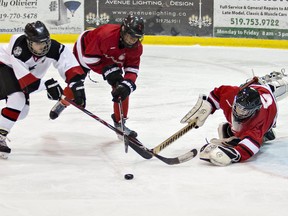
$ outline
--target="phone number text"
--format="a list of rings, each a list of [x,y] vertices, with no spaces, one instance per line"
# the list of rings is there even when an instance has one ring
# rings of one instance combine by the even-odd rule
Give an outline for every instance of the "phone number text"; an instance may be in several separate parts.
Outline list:
[[[161,18],[157,18],[156,20],[156,24],[157,23],[172,24],[181,23],[181,20],[179,19],[175,19]]]
[[[230,19],[230,23],[231,25],[244,26],[279,26],[279,20],[275,19],[263,19],[245,18],[232,18]]]
[[[0,20],[9,19],[36,19],[37,17],[37,13],[22,13],[24,14],[18,13],[0,13]]]

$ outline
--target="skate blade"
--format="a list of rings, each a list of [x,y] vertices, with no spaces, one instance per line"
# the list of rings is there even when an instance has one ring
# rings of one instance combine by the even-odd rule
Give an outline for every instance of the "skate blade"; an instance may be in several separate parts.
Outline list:
[[[9,153],[1,152],[0,153],[0,157],[3,159],[8,159]]]
[[[129,135],[125,135],[131,137],[135,138],[139,135],[135,132],[131,132]],[[124,140],[123,135],[117,134],[118,139],[121,141],[123,141]]]

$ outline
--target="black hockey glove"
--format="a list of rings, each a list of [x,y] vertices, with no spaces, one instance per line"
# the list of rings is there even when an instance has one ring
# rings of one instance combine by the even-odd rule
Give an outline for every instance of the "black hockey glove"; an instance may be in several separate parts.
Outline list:
[[[122,72],[122,71],[118,66],[117,64],[113,64],[113,65],[106,66],[103,70],[102,73],[104,80],[108,80],[107,81],[111,86],[115,87],[117,83],[123,81]]]
[[[112,101],[117,102],[125,100],[130,94],[132,92],[136,89],[136,87],[135,83],[130,80],[123,80],[123,81],[119,83],[111,93],[113,97]]]
[[[229,138],[234,136],[233,132],[232,132],[230,124],[227,122],[222,122],[224,123],[220,123],[218,127],[218,134],[220,139],[224,139]]]
[[[48,80],[45,83],[45,84],[47,91],[47,95],[50,100],[59,100],[61,97],[63,93],[63,90],[59,84],[57,80],[55,80],[52,78]]]
[[[86,104],[86,98],[84,86],[84,80],[81,80],[76,82],[70,83],[69,87],[70,87],[73,93],[74,97],[74,101],[76,104],[81,106],[85,108]]]

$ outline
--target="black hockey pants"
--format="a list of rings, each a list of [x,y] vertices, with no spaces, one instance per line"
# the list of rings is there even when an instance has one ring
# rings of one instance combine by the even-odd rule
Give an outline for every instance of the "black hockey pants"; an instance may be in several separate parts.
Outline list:
[[[0,100],[4,99],[9,95],[15,92],[17,92],[22,91],[19,84],[17,79],[15,76],[13,69],[3,64],[0,64]]]

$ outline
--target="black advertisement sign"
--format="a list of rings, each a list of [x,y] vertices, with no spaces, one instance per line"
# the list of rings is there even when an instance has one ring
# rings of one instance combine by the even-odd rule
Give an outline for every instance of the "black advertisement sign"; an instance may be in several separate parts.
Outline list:
[[[126,17],[130,14],[143,17],[145,21],[145,31],[146,35],[164,35],[175,36],[179,35],[186,36],[212,36],[213,32],[213,0],[100,0],[94,1],[85,1],[84,18],[84,29],[94,28],[107,23],[121,23],[124,17]]]

